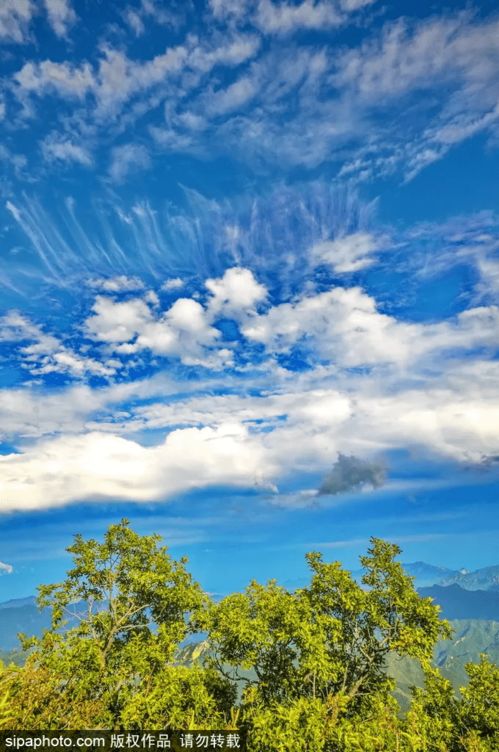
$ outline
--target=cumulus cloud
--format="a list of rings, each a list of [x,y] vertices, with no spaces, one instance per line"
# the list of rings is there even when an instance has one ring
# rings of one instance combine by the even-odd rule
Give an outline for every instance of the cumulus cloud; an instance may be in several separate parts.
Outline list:
[[[164,356],[180,357],[183,363],[190,365],[196,364],[219,368],[232,362],[232,353],[226,348],[216,346],[222,334],[213,325],[216,320],[227,317],[240,322],[255,314],[255,307],[267,297],[266,287],[258,282],[250,270],[238,267],[227,269],[222,277],[208,279],[205,285],[210,294],[206,307],[193,298],[182,297],[177,299],[167,311],[160,312],[158,296],[151,291],[143,297],[120,301],[101,295],[97,297],[92,309],[93,313],[85,322],[86,331],[92,339],[110,344],[117,353],[129,355],[145,350]],[[127,278],[117,278],[108,281],[107,287],[100,287],[108,291],[130,289]],[[167,291],[179,289],[183,281],[173,278],[162,287]]]
[[[146,349],[158,355],[178,357],[187,365],[196,364],[219,368],[231,361],[231,354],[226,348],[214,349],[221,332],[211,326],[206,316],[206,311],[199,302],[190,298],[178,298],[166,312],[153,312],[145,299],[137,298],[121,302],[99,295],[93,306],[94,314],[87,319],[86,328],[90,337],[111,345],[117,353],[129,355]],[[156,307],[158,302],[156,298],[152,303]]]
[[[269,309],[266,313],[254,317],[241,328],[245,336],[254,341],[264,344],[271,352],[283,352],[306,338],[313,351],[328,359],[347,367],[391,363],[406,366],[435,351],[472,350],[476,347],[495,347],[497,343],[497,332],[499,325],[499,308],[495,306],[473,308],[462,312],[455,319],[436,323],[422,324],[403,321],[378,311],[376,301],[359,287],[345,288],[335,287],[328,291],[303,297],[294,303],[284,303]]]
[[[171,432],[161,445],[146,448],[136,442],[108,434],[93,432],[80,436],[68,436],[45,441],[20,454],[0,456],[0,512],[6,512],[16,509],[28,510],[59,506],[75,499],[93,500],[98,499],[148,501],[164,499],[179,493],[205,486],[227,484],[238,486],[265,485],[265,476],[270,467],[259,445],[253,440],[244,427],[236,424],[228,424],[215,427],[180,429]]]
[[[340,453],[332,469],[323,480],[317,493],[319,496],[326,495],[336,495],[356,490],[367,485],[375,489],[379,488],[384,484],[385,480],[386,470],[382,464],[371,462],[352,455],[345,455]]]
[[[267,293],[266,287],[256,280],[251,270],[244,268],[234,267],[227,270],[221,278],[215,279],[208,279],[205,284],[212,296],[209,302],[209,311],[212,317],[223,316],[237,320],[244,316],[252,313],[257,305],[265,300]]]
[[[122,302],[117,302],[111,298],[103,296],[98,296],[93,306],[94,314],[86,320],[86,328],[90,336],[100,341],[108,343],[121,343],[130,341],[141,331],[146,324],[152,321],[152,314],[146,302],[141,299],[134,299]]]
[[[250,269],[239,265],[199,283],[194,297],[183,296],[163,306],[158,296],[125,275],[92,280],[99,292],[82,329],[87,338],[84,348],[72,348],[19,313],[12,312],[1,320],[3,340],[14,343],[22,364],[38,377],[57,369],[76,377],[124,367],[142,353],[180,360],[184,365],[209,368],[196,378],[174,383],[117,384],[98,389],[81,388],[50,394],[36,388],[0,391],[0,427],[4,435],[26,436],[35,440],[0,464],[0,475],[21,499],[20,487],[10,483],[15,472],[44,489],[61,504],[76,500],[79,493],[116,499],[122,493],[120,484],[105,484],[105,465],[114,479],[117,475],[115,455],[134,466],[140,481],[132,482],[125,498],[150,499],[168,495],[160,481],[148,487],[164,457],[156,446],[154,453],[131,438],[149,431],[195,430],[188,437],[193,468],[200,462],[200,483],[210,483],[203,463],[207,448],[197,432],[233,424],[242,437],[242,457],[248,446],[258,456],[266,483],[276,484],[292,470],[324,474],[336,452],[340,457],[328,479],[330,492],[341,492],[350,476],[369,486],[379,481],[374,458],[401,447],[444,456],[460,462],[480,463],[499,454],[498,363],[492,359],[496,351],[499,311],[494,305],[475,306],[443,321],[413,322],[383,313],[375,298],[359,287],[331,287],[320,292],[307,282],[288,302],[274,303],[266,287]],[[333,262],[354,264],[380,245],[370,235],[338,235],[349,251],[334,249]],[[84,476],[78,457],[91,456],[89,435],[102,453],[102,473],[88,485],[69,481],[69,475]],[[237,322],[243,336],[226,349],[217,322],[227,317]],[[301,359],[307,358],[307,370],[294,371],[280,365],[280,354],[293,355],[295,346]],[[61,488],[48,476],[59,473],[55,450],[61,451],[61,465],[67,462],[67,475],[61,474]],[[247,353],[254,353],[254,343],[261,343],[264,356],[248,367]],[[189,490],[191,480],[181,469],[173,488]],[[175,467],[177,454],[168,454],[165,467]],[[43,503],[33,491],[32,508]],[[231,365],[230,375],[219,371]],[[207,444],[217,438],[208,432]],[[138,205],[133,212],[148,213]],[[220,482],[232,482],[222,473]],[[488,254],[492,247],[483,240]]]
[[[0,561],[0,575],[3,574],[12,574],[14,570],[12,565]]]

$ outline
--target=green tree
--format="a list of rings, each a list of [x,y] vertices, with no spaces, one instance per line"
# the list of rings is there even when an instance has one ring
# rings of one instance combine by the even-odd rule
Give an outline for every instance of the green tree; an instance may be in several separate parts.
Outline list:
[[[473,752],[473,744],[476,750],[499,750],[499,667],[491,662],[486,655],[482,655],[479,664],[468,663],[466,667],[469,678],[468,686],[461,689],[462,699],[458,707],[458,724],[460,738],[464,740],[463,749]],[[483,746],[478,746],[478,739]]]
[[[399,547],[374,538],[367,555],[360,558],[365,571],[361,585],[338,563],[325,563],[319,553],[307,554],[311,575],[310,585],[292,593],[271,580],[265,587],[254,582],[243,593],[231,595],[212,608],[206,621],[213,657],[207,662],[241,688],[242,719],[252,737],[254,750],[363,750],[387,748],[388,739],[399,734],[396,706],[389,695],[393,685],[386,675],[386,659],[389,653],[417,658],[425,668],[430,666],[434,646],[437,640],[450,635],[448,624],[440,620],[438,607],[417,593],[411,579],[395,559],[400,552]],[[371,722],[371,741],[360,733],[358,721]],[[385,740],[375,732],[376,725],[385,730]]]
[[[0,730],[9,727],[12,721],[11,712],[11,704],[10,693],[8,687],[8,673],[2,661],[0,661]]]
[[[396,559],[401,549],[376,538],[361,561],[365,572],[360,584],[338,563],[325,563],[318,552],[306,555],[312,578],[307,586],[291,592],[273,580],[263,586],[253,581],[243,593],[234,593],[214,605],[186,570],[186,559],[173,560],[157,535],[141,536],[131,530],[126,520],[110,526],[102,542],[77,536],[69,550],[74,562],[63,583],[40,587],[39,604],[52,609],[52,625],[41,638],[22,639],[28,656],[24,666],[0,667],[0,726],[16,729],[130,728],[242,728],[248,732],[249,752],[499,752],[499,669],[484,658],[477,665],[468,665],[469,683],[457,698],[450,684],[431,664],[434,645],[451,631],[430,599],[421,598]],[[404,718],[392,694],[393,682],[386,675],[386,659],[393,654],[417,659],[425,672],[426,685],[413,691],[413,702]],[[186,638],[202,631],[209,632],[203,647],[180,649]]]
[[[466,668],[469,678],[468,685],[460,690],[460,697],[456,697],[449,681],[442,677],[436,669],[428,670],[424,688],[414,688],[413,693],[413,701],[404,722],[405,732],[404,736],[409,740],[411,752],[497,752],[499,748],[499,667],[492,664],[484,654],[478,664],[467,664]]]
[[[213,671],[198,667],[192,670],[176,665],[176,654],[180,643],[194,631],[193,616],[207,604],[207,597],[185,569],[186,559],[172,560],[158,535],[140,536],[125,521],[110,526],[102,543],[77,536],[68,550],[73,556],[73,565],[63,583],[39,587],[38,604],[52,609],[52,625],[41,638],[23,639],[24,648],[30,652],[25,667],[11,675],[10,688],[14,704],[14,725],[19,728],[102,728],[139,727],[145,723],[151,728],[172,725],[199,727],[220,726],[229,715],[233,698],[229,684]]]

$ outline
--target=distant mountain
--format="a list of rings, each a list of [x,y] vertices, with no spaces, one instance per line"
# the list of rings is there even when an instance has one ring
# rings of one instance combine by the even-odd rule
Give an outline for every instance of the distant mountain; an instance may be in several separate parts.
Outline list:
[[[24,598],[13,599],[0,603],[0,610],[15,608],[20,608],[24,606],[36,606],[36,598],[33,596],[29,596]]]
[[[16,634],[22,632],[28,635],[40,635],[42,631],[50,626],[50,612],[46,609],[42,611],[38,609],[34,598],[25,598],[8,601],[0,604],[0,651],[9,651],[19,648],[19,642]]]
[[[24,663],[25,659],[25,655],[22,651],[18,650],[4,651],[0,649],[0,662],[6,665],[9,665],[13,663],[20,666]]]
[[[465,590],[459,585],[453,584],[448,586],[436,585],[425,588],[419,588],[419,593],[425,597],[432,597],[441,608],[443,617],[449,619],[499,620],[499,591],[471,590]]]
[[[409,563],[403,563],[403,567],[406,573],[415,578],[415,587],[427,587],[441,582],[442,580],[451,578],[459,575],[459,570],[455,570],[430,564],[420,561]],[[355,579],[359,582],[364,572],[360,569],[352,572]]]
[[[484,568],[474,571],[460,570],[462,571],[444,577],[438,584],[447,585],[457,584],[462,588],[470,591],[477,590],[484,590],[499,591],[499,565]]]
[[[450,680],[453,686],[457,690],[467,684],[466,664],[471,662],[475,663],[479,661],[481,652],[486,654],[493,663],[499,664],[499,621],[473,620],[451,620],[453,635],[451,640],[441,641],[437,644],[434,655],[434,663],[446,678]],[[424,682],[423,672],[415,660],[406,658],[400,659],[390,654],[388,662],[388,674],[396,679],[397,685],[395,695],[404,710],[409,705],[411,693],[410,686],[422,686]]]
[[[448,568],[433,565],[420,561],[403,564],[404,570],[410,575],[415,577],[416,587],[425,587],[439,583],[445,578],[450,578],[459,574],[458,570],[453,570]]]
[[[415,584],[417,588],[428,587],[434,585],[441,585],[446,586],[456,584],[465,590],[472,590],[499,591],[499,565],[487,567],[473,571],[464,568],[457,570],[433,565],[420,561],[402,564],[406,573],[415,578]],[[363,570],[356,570],[351,573],[358,581],[362,576]]]
[[[50,627],[51,621],[51,610],[47,608],[40,611],[33,596],[20,599],[15,599],[0,603],[0,660],[3,652],[17,651],[20,647],[17,635],[21,632],[29,636],[40,636],[44,630]],[[67,616],[67,626],[73,626],[76,622],[76,617]],[[83,602],[72,605],[71,610],[77,610],[84,605]]]

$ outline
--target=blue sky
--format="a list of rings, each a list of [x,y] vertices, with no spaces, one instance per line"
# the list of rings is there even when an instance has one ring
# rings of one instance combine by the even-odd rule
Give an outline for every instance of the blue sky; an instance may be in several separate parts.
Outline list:
[[[250,0],[91,2],[83,0],[4,0],[0,9],[0,525],[0,597],[31,594],[39,583],[60,579],[68,563],[64,550],[75,533],[100,536],[108,524],[126,515],[140,532],[161,532],[175,555],[188,554],[194,573],[211,593],[240,588],[251,578],[277,577],[291,585],[304,577],[303,553],[315,548],[352,566],[373,534],[399,542],[406,561],[422,559],[439,565],[477,567],[497,563],[499,422],[499,256],[499,17],[493,3],[384,3],[379,0]]]

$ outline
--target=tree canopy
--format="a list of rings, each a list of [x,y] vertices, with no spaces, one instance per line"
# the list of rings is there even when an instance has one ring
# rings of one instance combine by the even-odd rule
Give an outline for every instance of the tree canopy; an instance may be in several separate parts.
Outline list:
[[[431,664],[435,642],[450,635],[449,624],[440,619],[438,607],[428,598],[422,598],[397,560],[399,547],[375,538],[361,561],[364,573],[360,584],[338,562],[328,563],[316,552],[306,555],[311,577],[308,585],[292,592],[273,580],[264,585],[252,581],[244,592],[231,594],[215,604],[186,571],[187,559],[173,560],[158,535],[140,536],[125,521],[109,527],[102,542],[77,536],[69,549],[74,563],[63,582],[39,587],[39,606],[51,608],[52,626],[39,638],[21,638],[27,657],[24,666],[0,669],[0,723],[18,729],[87,729],[239,728],[247,732],[249,752],[295,751],[338,752],[492,752],[498,749],[499,719],[499,669],[483,657],[480,663],[468,666],[469,683],[459,696]],[[426,686],[414,689],[412,705],[404,716],[393,696],[394,683],[386,673],[387,657],[393,655],[417,659],[426,674]],[[185,660],[185,640],[198,641],[194,660]]]

